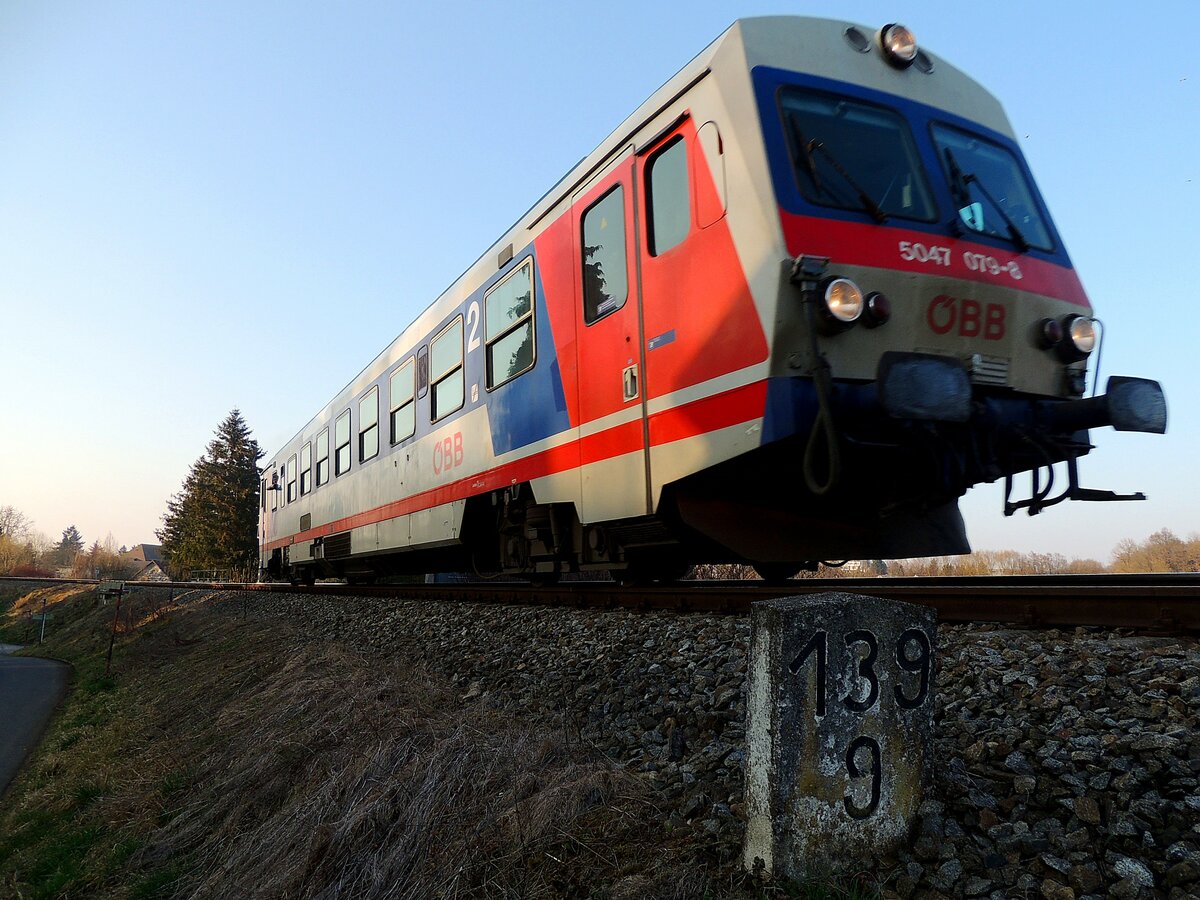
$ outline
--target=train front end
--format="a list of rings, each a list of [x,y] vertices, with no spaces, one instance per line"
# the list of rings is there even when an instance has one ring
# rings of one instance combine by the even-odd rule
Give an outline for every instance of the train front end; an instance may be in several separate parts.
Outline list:
[[[1126,431],[1165,432],[1166,410],[1162,390],[1154,380],[1115,377],[1095,391],[1088,372],[1102,336],[1083,289],[999,103],[971,79],[920,47],[908,29],[892,24],[877,31],[821,20],[753,19],[740,24],[785,253],[774,281],[770,374],[762,450],[735,494],[717,471],[692,496],[708,491],[720,499],[680,503],[687,519],[711,534],[732,504],[759,507],[760,528],[720,537],[751,558],[772,561],[932,555],[969,551],[956,500],[975,483],[1007,480],[1006,515],[1022,508],[1033,513],[1062,500],[1138,499],[1081,487],[1076,461],[1091,449],[1088,429],[1109,426]]]

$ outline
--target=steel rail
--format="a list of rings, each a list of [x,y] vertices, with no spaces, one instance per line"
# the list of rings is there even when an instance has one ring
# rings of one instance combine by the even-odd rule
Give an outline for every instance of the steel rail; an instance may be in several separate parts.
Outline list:
[[[756,600],[831,591],[864,594],[931,606],[937,610],[940,621],[948,623],[991,623],[1030,628],[1070,628],[1082,626],[1131,629],[1150,632],[1200,635],[1200,574],[1173,573],[1144,575],[986,576],[844,578],[802,578],[779,585],[740,581],[716,582],[693,581],[659,586],[625,587],[609,582],[570,582],[540,587],[518,582],[473,582],[457,584],[402,584],[371,587],[321,583],[309,589],[280,583],[126,582],[128,589],[169,588],[177,590],[235,590],[308,593],[319,595],[386,597],[419,600],[696,612],[745,615]],[[25,579],[0,577],[0,583],[51,584],[96,584],[92,579]]]

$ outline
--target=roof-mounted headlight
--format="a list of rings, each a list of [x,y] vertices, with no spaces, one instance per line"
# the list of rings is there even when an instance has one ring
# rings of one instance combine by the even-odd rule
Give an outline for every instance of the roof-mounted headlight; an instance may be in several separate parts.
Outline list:
[[[912,65],[918,54],[918,47],[914,36],[908,28],[900,24],[893,23],[887,25],[880,31],[879,40],[885,59],[893,66],[903,69]]]

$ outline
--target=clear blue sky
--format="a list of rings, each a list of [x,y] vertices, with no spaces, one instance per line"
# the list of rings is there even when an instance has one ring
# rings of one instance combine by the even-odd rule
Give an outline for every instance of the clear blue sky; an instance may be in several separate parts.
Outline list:
[[[89,541],[111,533],[118,543],[153,542],[165,504],[230,408],[239,407],[268,454],[285,441],[535,200],[659,85],[738,16],[784,12],[838,17],[872,26],[899,19],[924,44],[978,79],[1002,100],[1107,333],[1104,371],[1158,377],[1166,387],[1171,420],[1167,437],[1093,432],[1099,448],[1081,464],[1088,486],[1147,492],[1146,504],[1061,506],[1037,518],[1002,519],[998,488],[976,489],[964,502],[970,536],[978,548],[1052,551],[1107,559],[1116,541],[1169,527],[1183,536],[1199,529],[1195,478],[1200,170],[1200,68],[1187,48],[1196,8],[1182,1],[1139,4],[797,2],[789,6],[695,0],[685,3],[348,3],[5,0],[0,6],[0,502],[20,508],[53,540],[72,522]]]

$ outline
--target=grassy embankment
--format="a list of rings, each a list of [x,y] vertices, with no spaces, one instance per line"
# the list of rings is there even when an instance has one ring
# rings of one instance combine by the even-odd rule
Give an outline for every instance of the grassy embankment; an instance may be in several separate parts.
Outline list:
[[[0,807],[0,897],[335,896],[763,896],[727,866],[721,868],[690,832],[668,833],[652,793],[637,779],[557,734],[459,695],[448,681],[282,625],[242,617],[239,604],[192,592],[172,597],[163,589],[133,592],[122,611],[111,676],[103,674],[114,606],[100,606],[90,589],[47,588],[51,621],[46,644],[35,652],[68,660],[76,667],[73,688],[40,747]],[[0,642],[29,643],[37,638],[27,614],[41,606],[42,591],[24,597],[0,594]]]

